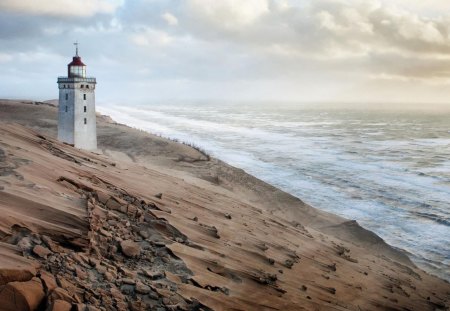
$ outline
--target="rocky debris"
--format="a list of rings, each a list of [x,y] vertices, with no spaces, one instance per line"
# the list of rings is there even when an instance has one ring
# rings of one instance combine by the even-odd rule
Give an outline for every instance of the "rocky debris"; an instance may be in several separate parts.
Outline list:
[[[334,246],[336,249],[337,255],[338,255],[343,258],[351,262],[357,263],[358,261],[350,256],[350,250],[342,245],[334,244]]]
[[[161,193],[159,193],[154,196],[157,197],[155,198],[162,199],[163,194]]]
[[[136,257],[140,255],[141,251],[140,245],[130,240],[125,240],[120,243],[121,249],[124,254],[128,257]]]
[[[225,214],[225,218],[226,218],[231,220],[232,218],[231,214],[227,213]]]
[[[40,245],[36,245],[33,249],[33,253],[40,257],[46,259],[48,255],[52,253],[49,249]]]
[[[211,226],[206,224],[201,224],[200,222],[200,226],[204,228],[205,233],[206,233],[211,236],[215,238],[220,239],[220,235],[218,234],[218,230],[215,226]]]
[[[276,274],[264,273],[262,275],[257,278],[257,281],[262,284],[267,285],[273,285],[275,284],[277,280],[277,276]]]
[[[284,266],[290,269],[291,269],[294,264],[294,261],[290,259],[286,259],[284,263]]]
[[[25,282],[11,282],[6,285],[0,289],[0,298],[1,306],[3,311],[36,310],[41,303],[45,296],[44,288],[41,282],[38,278],[34,278],[29,281]]]

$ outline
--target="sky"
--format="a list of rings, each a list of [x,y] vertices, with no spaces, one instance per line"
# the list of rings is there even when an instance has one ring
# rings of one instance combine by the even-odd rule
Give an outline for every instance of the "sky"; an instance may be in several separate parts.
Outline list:
[[[17,98],[43,100],[57,98],[58,92],[56,78],[66,74],[66,67],[74,54],[74,42],[79,41],[80,56],[87,65],[88,75],[96,77],[98,82],[96,93],[97,101],[102,103],[123,104],[171,101],[219,101],[318,102],[412,105],[450,107],[450,2],[445,0],[181,0],[0,0],[0,98]]]

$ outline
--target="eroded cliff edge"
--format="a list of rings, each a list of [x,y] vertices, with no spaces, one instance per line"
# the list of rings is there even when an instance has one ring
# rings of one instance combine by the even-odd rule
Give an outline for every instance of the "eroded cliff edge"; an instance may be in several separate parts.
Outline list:
[[[83,309],[129,310],[166,309],[217,310],[302,310],[326,309],[349,310],[403,309],[422,310],[444,309],[450,294],[450,284],[426,274],[408,263],[404,256],[391,249],[372,233],[366,232],[354,223],[316,210],[282,192],[216,160],[204,161],[202,154],[186,146],[177,144],[99,119],[100,141],[110,139],[111,143],[103,142],[104,154],[86,153],[53,140],[52,106],[20,104],[7,109],[5,103],[0,109],[1,124],[0,129],[0,239],[0,296],[6,310],[52,309],[57,310]],[[5,124],[7,113],[20,108],[22,121],[40,132],[32,131],[15,124]],[[131,137],[142,150],[137,150],[124,146]],[[154,154],[146,154],[145,148],[150,148]],[[44,110],[46,118],[36,116]],[[22,120],[27,115],[33,122]]]

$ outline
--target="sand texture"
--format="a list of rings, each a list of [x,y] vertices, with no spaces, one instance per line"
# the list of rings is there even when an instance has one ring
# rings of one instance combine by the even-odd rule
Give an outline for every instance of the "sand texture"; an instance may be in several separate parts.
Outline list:
[[[427,274],[413,265],[405,254],[389,246],[373,233],[362,228],[357,223],[312,208],[298,199],[216,159],[211,159],[190,147],[119,125],[104,117],[99,117],[99,153],[81,151],[56,141],[56,108],[50,104],[38,104],[15,101],[0,101],[0,302],[0,310],[144,310],[447,310],[450,303],[450,284]]]

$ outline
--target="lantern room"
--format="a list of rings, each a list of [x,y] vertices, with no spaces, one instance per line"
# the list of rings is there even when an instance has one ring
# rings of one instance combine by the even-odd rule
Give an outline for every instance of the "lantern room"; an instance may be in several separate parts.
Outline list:
[[[72,62],[68,65],[68,77],[71,78],[86,78],[86,65],[81,61],[81,57],[79,57],[78,52],[78,42],[74,43],[76,47],[76,54],[73,58]]]
[[[75,56],[74,56],[72,61],[68,66],[68,77],[71,78],[76,77],[81,78],[85,78],[86,76],[86,65],[82,62],[80,57],[77,55]]]

